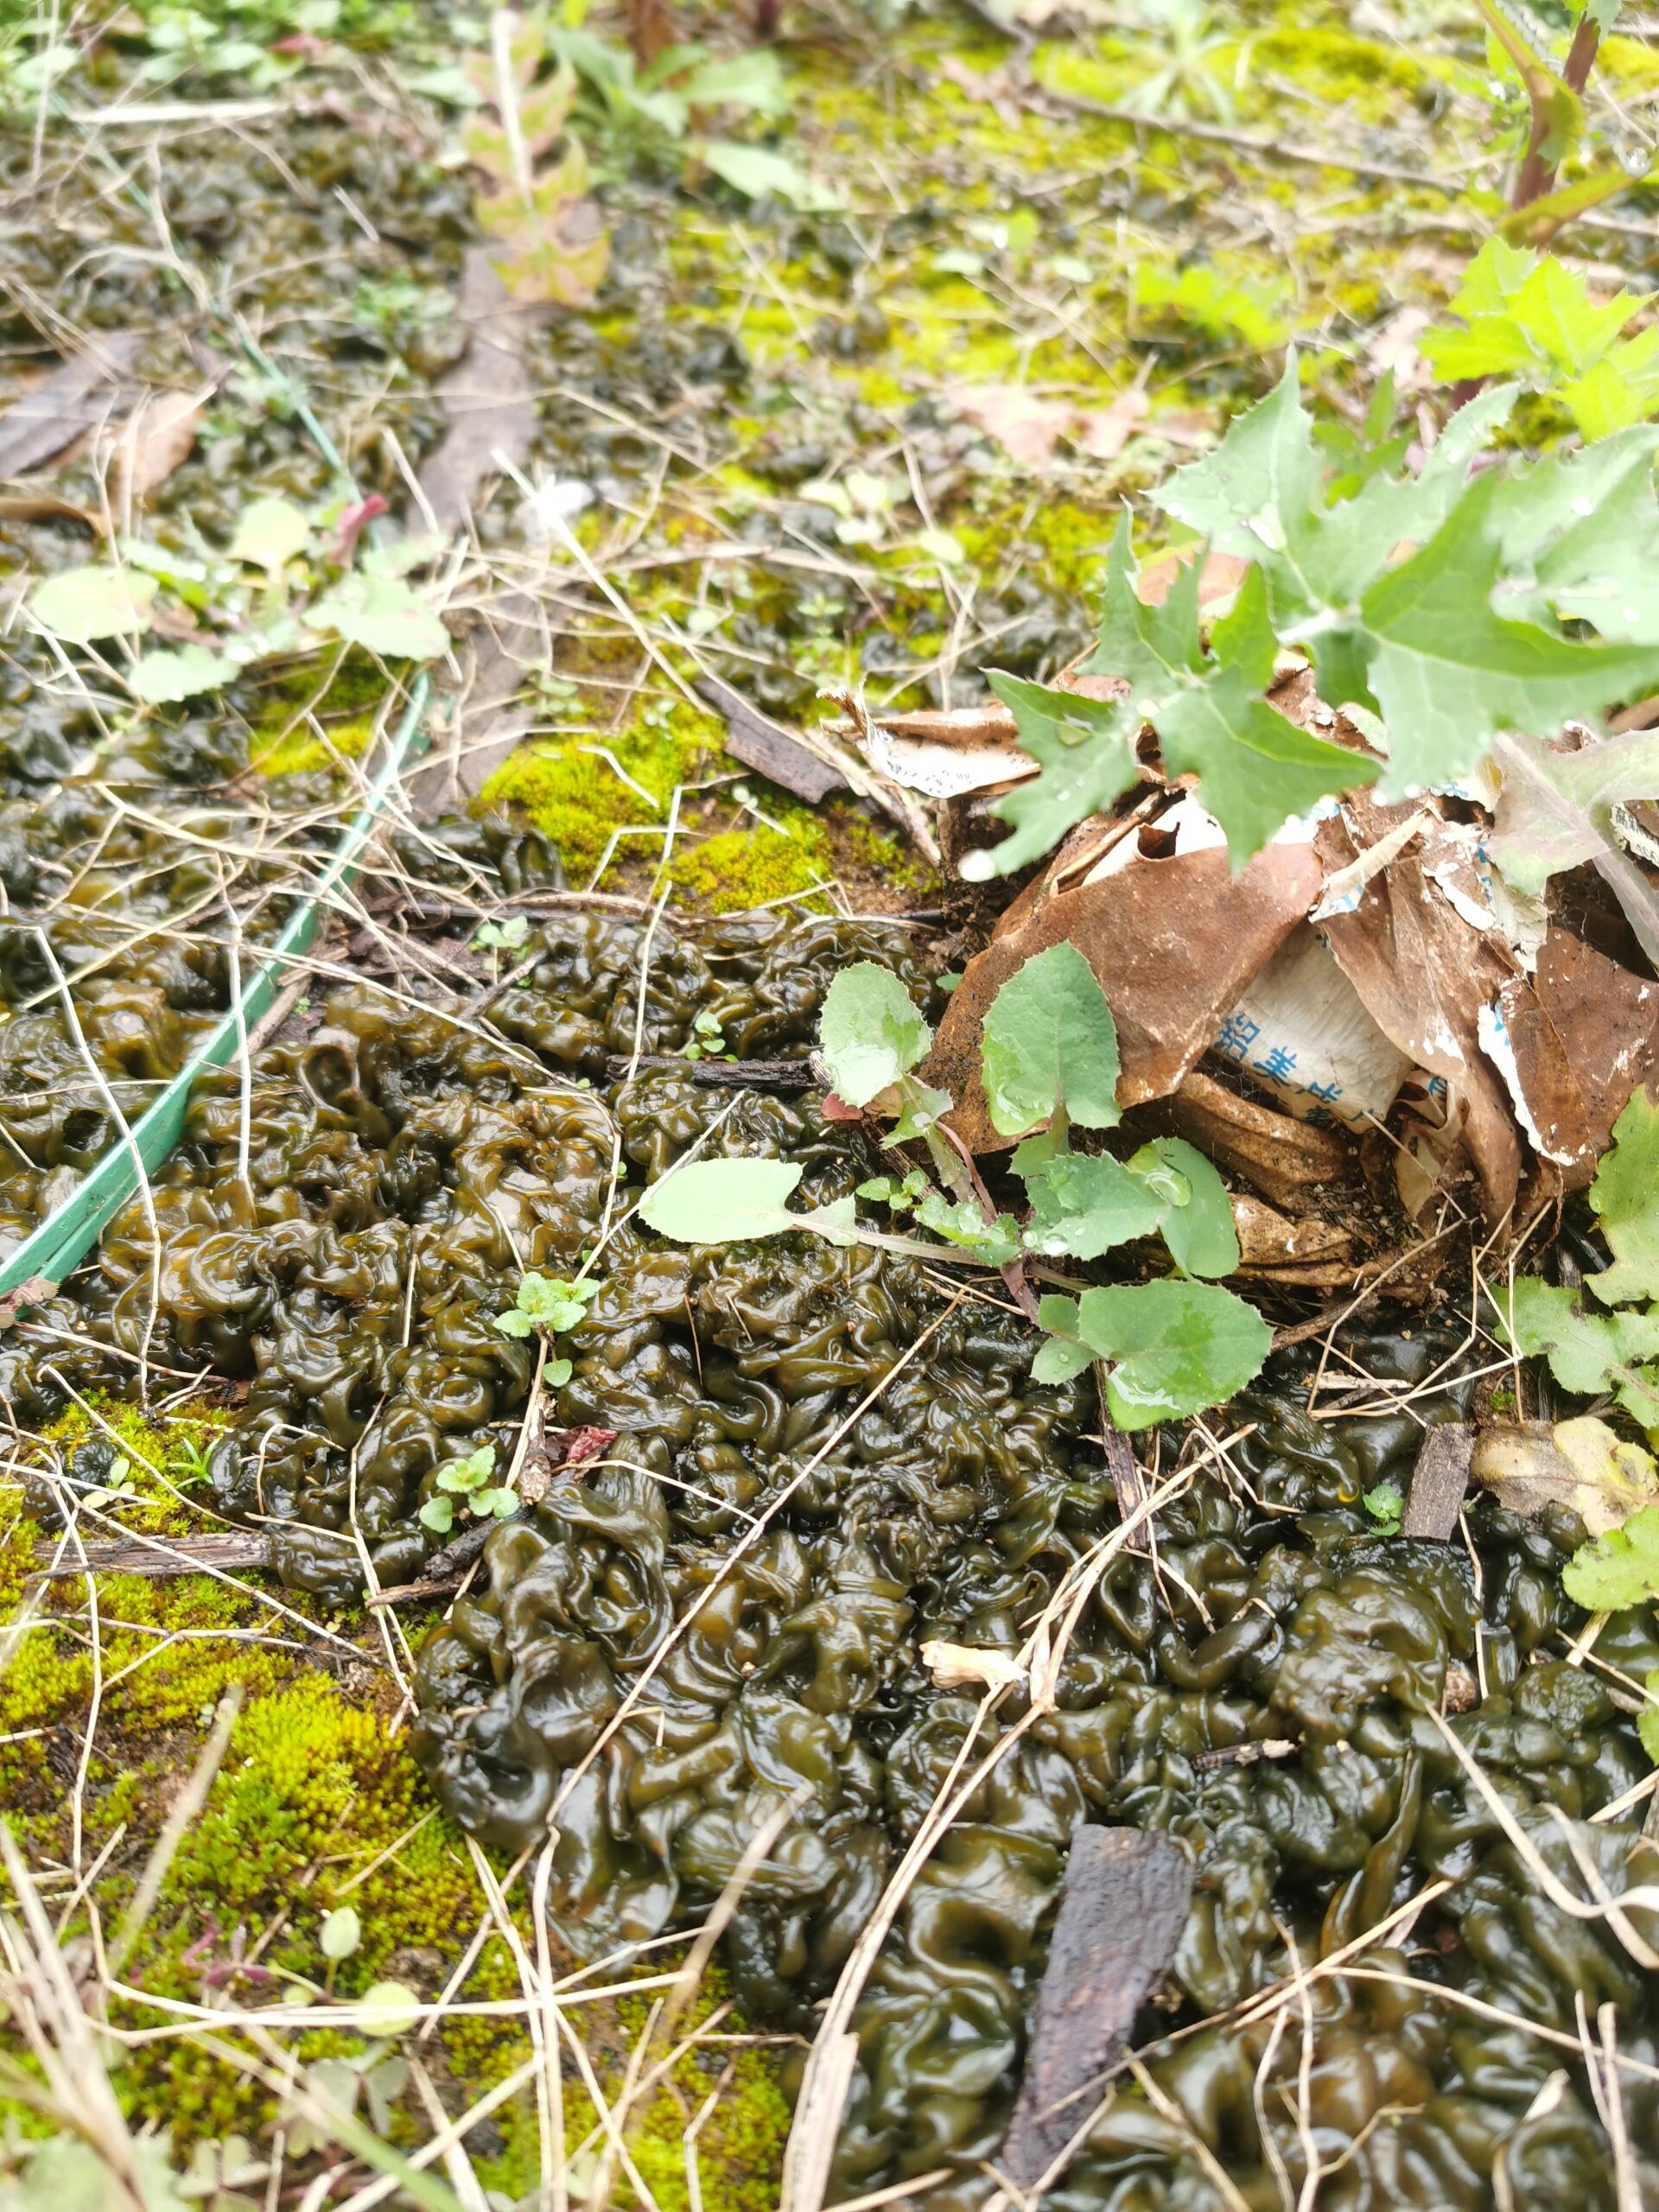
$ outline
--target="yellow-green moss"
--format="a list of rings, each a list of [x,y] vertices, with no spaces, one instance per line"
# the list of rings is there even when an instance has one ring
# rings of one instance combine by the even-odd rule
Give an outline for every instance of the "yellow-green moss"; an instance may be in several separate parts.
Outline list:
[[[642,710],[627,732],[613,736],[596,733],[532,741],[509,756],[484,787],[481,804],[514,805],[554,845],[572,882],[584,883],[601,860],[615,830],[666,825],[674,788],[696,783],[713,772],[719,754],[719,726],[711,719],[677,702],[653,702]],[[657,862],[661,842],[642,837],[624,839],[621,851]]]
[[[716,914],[743,910],[810,890],[834,873],[829,837],[823,822],[804,808],[779,807],[769,823],[723,831],[677,853],[671,865],[670,876],[677,894],[701,901]]]

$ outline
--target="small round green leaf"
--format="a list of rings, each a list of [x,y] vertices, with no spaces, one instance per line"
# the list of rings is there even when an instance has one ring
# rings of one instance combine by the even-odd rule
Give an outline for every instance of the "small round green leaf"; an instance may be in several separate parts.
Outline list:
[[[311,528],[305,515],[294,503],[280,496],[271,495],[254,499],[241,513],[229,550],[230,558],[264,569],[273,575],[308,545]]]
[[[1077,1125],[1103,1129],[1121,1119],[1116,1092],[1120,1067],[1116,1027],[1105,994],[1084,954],[1067,942],[1033,956],[1002,985],[984,1018],[982,1050],[982,1078],[993,1125],[1004,1135],[1019,1136],[1046,1123],[1060,1106]]]
[[[87,564],[65,569],[48,578],[37,588],[30,601],[31,610],[45,629],[64,642],[83,644],[142,631],[150,625],[150,607],[158,589],[156,579],[135,570]]]
[[[889,969],[874,962],[859,962],[841,971],[833,981],[823,1001],[819,1027],[820,1046],[837,1095],[849,1105],[861,1108],[894,1084],[925,1056],[932,1033],[898,977]]]
[[[690,1243],[717,1243],[775,1235],[803,1225],[798,1217],[787,1212],[785,1205],[804,1173],[800,1165],[770,1160],[743,1158],[695,1161],[670,1172],[647,1191],[639,1211],[647,1226],[676,1241]]]
[[[386,2037],[403,2033],[412,2028],[419,2018],[421,1999],[409,1986],[395,1980],[383,1980],[373,1984],[360,2000],[362,2032],[373,2037]]]
[[[172,703],[219,688],[234,678],[238,671],[235,664],[200,644],[188,643],[175,649],[154,649],[141,654],[128,674],[127,683],[136,697],[148,703]]]
[[[361,1941],[361,1923],[358,1912],[350,1906],[341,1906],[328,1913],[322,1921],[320,1934],[320,1946],[325,1959],[336,1963],[356,1953]]]

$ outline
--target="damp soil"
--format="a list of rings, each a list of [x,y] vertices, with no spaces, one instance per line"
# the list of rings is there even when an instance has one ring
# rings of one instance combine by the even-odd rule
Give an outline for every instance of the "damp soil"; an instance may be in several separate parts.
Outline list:
[[[271,1545],[268,1585],[293,1610],[284,1628],[251,1592],[115,1585],[145,1695],[110,1692],[108,1732],[82,1756],[85,1599],[60,1590],[7,1682],[2,1779],[21,1833],[60,1856],[109,1843],[112,1898],[126,1895],[213,1699],[238,1680],[250,1697],[200,1832],[130,1974],[176,1997],[321,1973],[312,1922],[354,1868],[375,1872],[370,1937],[340,1986],[380,1974],[436,1993],[459,1961],[469,1838],[500,1868],[558,1829],[545,1906],[570,1965],[649,1961],[745,1875],[719,1955],[747,2051],[746,2103],[720,2156],[725,2201],[773,2204],[801,2055],[861,1930],[949,1777],[987,1758],[982,1781],[909,1891],[855,2019],[861,2048],[830,2201],[930,2176],[928,2212],[984,2205],[1027,2057],[1035,1995],[1080,1823],[1156,1831],[1192,1870],[1194,1896],[1102,2110],[1046,2201],[1069,2212],[1207,2212],[1221,2204],[1526,2208],[1616,2202],[1598,2008],[1618,2007],[1628,2183],[1659,2191],[1653,1989],[1605,1920],[1580,1903],[1647,1885],[1640,1684],[1659,1656],[1646,1612],[1615,1617],[1585,1659],[1560,1570],[1582,1528],[1470,1505],[1447,1544],[1381,1535],[1363,1500],[1391,1480],[1404,1490],[1427,1429],[1468,1415],[1491,1351],[1453,1294],[1274,1355],[1259,1389],[1192,1427],[1142,1440],[1147,1480],[1165,1493],[1144,1544],[1119,1541],[1066,1646],[1050,1708],[939,1685],[922,1647],[1014,1653],[1069,1580],[1111,1543],[1122,1509],[1088,1378],[1033,1384],[1034,1337],[995,1281],[805,1241],[665,1248],[630,1218],[643,1188],[696,1147],[799,1163],[814,1203],[850,1197],[880,1165],[868,1133],[826,1118],[807,1066],[831,976],[857,959],[891,965],[937,1017],[958,938],[933,925],[937,887],[891,824],[850,799],[814,814],[726,756],[719,723],[671,695],[592,594],[553,601],[533,736],[471,814],[404,822],[330,922],[302,1003],[236,1068],[196,1086],[182,1143],[82,1271],[0,1336],[0,1395],[29,1471],[3,1555],[19,1587],[36,1542],[60,1537],[61,1484],[102,1499],[134,1440],[187,1496],[144,1486],[135,1519],[175,1541],[202,1524],[257,1530]],[[734,252],[732,208],[629,175],[611,187],[613,271],[593,313],[550,320],[534,339],[538,421],[528,467],[594,494],[592,538],[644,620],[702,610],[763,709],[784,716],[855,670],[893,696],[943,704],[977,696],[982,662],[1041,676],[1069,657],[1116,502],[1253,385],[1246,351],[1194,326],[1158,325],[1161,376],[1149,428],[1109,468],[1062,472],[1036,493],[938,388],[959,359],[982,381],[1012,374],[1026,337],[1006,327],[1033,273],[982,234],[1017,198],[1020,158],[994,101],[958,81],[1001,57],[929,24],[904,49],[903,96],[954,149],[878,240],[846,216],[772,211]],[[248,678],[211,704],[137,714],[95,661],[73,685],[37,639],[10,638],[0,683],[0,1243],[13,1249],[113,1144],[229,1005],[326,855],[407,677],[359,656]],[[180,553],[224,544],[251,496],[325,499],[331,476],[280,392],[226,355],[188,272],[212,273],[332,425],[359,489],[401,507],[444,423],[432,385],[458,353],[448,302],[474,233],[470,195],[431,104],[329,81],[284,119],[279,144],[107,135],[117,162],[165,183],[148,213],[95,161],[35,171],[29,133],[7,134],[0,338],[21,390],[54,334],[136,333],[157,385],[209,385],[195,451],[151,495],[145,532]],[[488,1447],[505,1467],[532,1414],[550,1444],[540,1500],[491,1530],[461,1592],[394,1608],[412,1654],[412,1720],[378,1670],[385,1611],[365,1595],[419,1582],[444,1541],[419,1517],[452,1463]],[[1160,155],[1107,162],[1046,114],[1032,127],[1059,181],[1047,251],[1139,225],[1173,265],[1192,247],[1193,195]],[[182,2139],[270,2127],[224,2069],[135,2059],[127,2086],[141,2115],[166,2100]],[[568,1380],[493,1326],[527,1270],[595,1276]],[[811,131],[833,148],[899,97],[844,54],[804,58]],[[514,496],[497,490],[478,524],[484,626],[530,540]],[[448,2029],[435,2071],[458,2104],[522,2059],[525,2045]],[[1033,357],[1093,405],[1130,380],[1058,321]],[[1352,318],[1378,303],[1330,238],[1298,249],[1296,282]],[[664,871],[612,832],[646,829],[689,792],[685,870],[655,914]],[[31,575],[88,557],[88,538],[62,519],[4,521]],[[524,2119],[477,2132],[480,2162],[505,2189],[528,2189]],[[885,488],[861,537],[815,487],[858,469]],[[88,99],[118,94],[147,50],[112,39],[88,63]],[[785,1084],[724,1081],[709,1051],[791,1065]],[[90,510],[101,494],[92,454],[63,463],[55,485]],[[463,1996],[510,1986],[493,1939]],[[525,922],[510,950],[480,946],[478,922]],[[563,1468],[560,1437],[608,1437]]]

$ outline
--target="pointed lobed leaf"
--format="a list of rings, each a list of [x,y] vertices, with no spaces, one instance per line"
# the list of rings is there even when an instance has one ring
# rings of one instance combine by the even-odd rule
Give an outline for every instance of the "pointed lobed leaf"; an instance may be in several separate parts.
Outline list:
[[[1126,702],[1096,702],[990,670],[989,686],[1014,714],[1022,747],[1042,767],[1038,779],[1020,785],[995,804],[997,817],[1013,825],[1013,835],[989,850],[965,855],[961,872],[970,881],[1012,873],[1045,855],[1077,822],[1109,807],[1139,780],[1141,772],[1134,749],[1141,719]]]
[[[1360,607],[1371,686],[1390,734],[1391,759],[1382,788],[1383,797],[1399,797],[1413,786],[1440,785],[1471,772],[1502,728],[1551,736],[1568,720],[1595,714],[1621,697],[1637,696],[1659,682],[1659,640],[1640,646],[1571,641],[1537,625],[1506,620],[1491,605],[1498,572],[1500,543],[1491,512],[1499,480],[1489,476],[1477,480],[1432,540],[1366,592]]]
[[[1375,782],[1382,765],[1305,732],[1267,703],[1238,671],[1219,670],[1206,684],[1177,690],[1159,712],[1157,728],[1164,760],[1173,773],[1197,775],[1201,799],[1225,832],[1231,866],[1239,871],[1292,817],[1308,813],[1326,796]]]
[[[1638,1299],[1659,1299],[1659,1103],[1644,1086],[1636,1088],[1614,1127],[1612,1147],[1601,1160],[1590,1191],[1590,1204],[1599,1217],[1613,1260],[1609,1268],[1586,1277],[1586,1285],[1604,1304],[1623,1303]]]

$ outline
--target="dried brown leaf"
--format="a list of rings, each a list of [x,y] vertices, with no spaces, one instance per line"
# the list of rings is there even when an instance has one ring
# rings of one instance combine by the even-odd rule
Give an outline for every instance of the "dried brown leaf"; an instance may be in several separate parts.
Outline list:
[[[1541,1422],[1491,1426],[1480,1431],[1470,1471],[1506,1509],[1530,1516],[1552,1504],[1567,1506],[1580,1515],[1592,1536],[1602,1535],[1622,1525],[1639,1508],[1659,1502],[1659,1471],[1651,1454],[1592,1415],[1553,1424]]]

